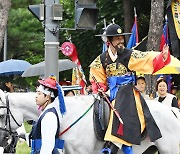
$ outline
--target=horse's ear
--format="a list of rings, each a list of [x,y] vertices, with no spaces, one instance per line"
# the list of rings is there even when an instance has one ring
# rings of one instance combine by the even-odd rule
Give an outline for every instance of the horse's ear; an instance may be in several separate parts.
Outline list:
[[[5,94],[0,88],[0,97],[3,103],[4,102],[6,101],[5,98]]]
[[[0,96],[3,95],[4,95],[4,93],[0,88]]]

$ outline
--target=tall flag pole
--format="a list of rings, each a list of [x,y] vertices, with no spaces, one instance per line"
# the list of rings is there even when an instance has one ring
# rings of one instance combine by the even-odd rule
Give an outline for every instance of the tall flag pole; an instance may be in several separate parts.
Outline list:
[[[136,33],[136,44],[139,43],[138,31],[137,18],[136,8],[134,6],[134,13],[135,23],[136,27],[135,25],[136,31],[135,29]]]
[[[78,58],[77,49],[76,51],[76,47],[71,41],[69,42],[64,42],[61,47],[61,50],[63,54],[71,58],[72,61],[77,64],[77,67],[75,68],[73,68],[72,79],[72,85],[79,85],[83,88],[80,91],[81,94],[85,94],[86,92],[86,88],[87,82],[82,67]]]
[[[107,50],[107,46],[106,41],[107,43],[107,38],[106,37],[102,37],[103,42],[102,53],[106,51]],[[107,26],[106,23],[106,19],[104,19],[104,26],[103,30],[105,31]]]
[[[127,48],[131,49],[132,47],[136,46],[136,45],[139,41],[138,33],[137,22],[137,18],[136,9],[134,6],[134,22],[133,26],[131,30],[132,33],[129,39],[127,46]]]
[[[105,30],[107,26],[106,23],[106,19],[104,17],[104,28]]]

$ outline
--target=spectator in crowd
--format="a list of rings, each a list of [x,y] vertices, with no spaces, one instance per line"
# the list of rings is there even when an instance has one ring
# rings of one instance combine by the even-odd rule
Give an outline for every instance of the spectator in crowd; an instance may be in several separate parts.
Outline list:
[[[180,107],[180,97],[179,99],[180,96],[178,96],[178,91],[179,89],[177,88],[179,87],[173,84],[171,87],[171,94],[175,95],[177,97],[179,109]]]
[[[171,107],[175,107],[179,108],[177,98],[176,96],[167,92],[167,85],[166,81],[162,78],[161,78],[157,80],[156,89],[156,90],[158,93],[158,97],[155,98],[155,100],[156,100]]]
[[[144,98],[144,99],[148,100],[151,98],[146,94],[145,90],[146,86],[146,82],[144,77],[143,76],[139,76],[136,80],[136,87],[140,92]]]
[[[64,91],[64,96],[75,96],[75,94],[73,90],[67,90],[69,91]]]
[[[62,80],[64,81],[61,81],[58,83],[62,86],[70,86],[71,84],[71,82],[70,81]]]
[[[75,96],[75,92],[72,90],[65,90],[64,92],[64,96]],[[62,82],[61,80],[59,84],[62,86],[71,86],[71,82],[69,81],[63,80]]]
[[[178,86],[174,85],[172,85],[171,88],[171,94],[176,95],[178,90]]]
[[[89,96],[90,93],[91,95],[93,91],[92,90],[92,85],[90,84],[86,87],[86,91]]]
[[[12,83],[10,83],[12,82],[8,80],[4,82],[3,81],[1,89],[5,92],[10,92],[10,93],[14,92],[14,87]]]

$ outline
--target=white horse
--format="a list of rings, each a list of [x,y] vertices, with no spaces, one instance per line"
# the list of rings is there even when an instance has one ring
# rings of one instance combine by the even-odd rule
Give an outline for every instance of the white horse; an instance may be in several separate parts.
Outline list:
[[[133,145],[134,154],[140,154],[147,150],[146,149],[152,145],[156,146],[161,154],[178,154],[180,151],[180,114],[178,109],[173,108],[174,114],[169,107],[154,101],[147,101],[150,110],[162,134],[162,138],[161,138],[154,142],[150,142],[148,136],[143,140],[139,146]],[[103,148],[104,142],[98,140],[95,135],[93,123],[93,109],[91,108],[79,121],[60,137],[65,140],[65,147],[64,154],[99,154],[102,148]],[[33,120],[37,120],[38,116],[37,106],[35,104],[35,93],[9,93],[8,96],[10,110],[14,118],[14,119],[10,115],[10,123],[11,131],[15,131],[19,127],[18,125],[23,123],[24,121],[32,119]],[[62,119],[62,122],[60,126],[62,131],[72,124],[76,120],[94,103],[94,98],[91,94],[87,96],[65,97],[67,112]],[[7,108],[0,108],[0,128],[4,128],[5,124],[5,119],[7,112]],[[0,95],[1,97],[0,106],[6,106],[7,102],[4,94],[1,90]],[[0,144],[4,141],[3,135],[5,131],[2,129],[0,129]],[[122,153],[120,149],[118,153]],[[175,113],[177,116],[176,118]]]

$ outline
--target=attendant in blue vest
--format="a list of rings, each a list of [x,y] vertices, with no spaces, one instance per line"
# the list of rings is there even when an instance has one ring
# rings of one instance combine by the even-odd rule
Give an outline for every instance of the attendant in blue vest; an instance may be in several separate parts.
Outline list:
[[[60,120],[65,112],[66,111],[64,102],[64,98],[62,92],[62,90],[55,78],[56,77],[52,76],[44,80],[37,80],[40,84],[38,88],[37,89],[36,104],[40,107],[38,108],[42,111],[37,122],[34,125],[30,134],[31,144],[32,151],[30,152],[33,154],[54,154],[59,153],[59,149],[63,149],[64,143],[64,141],[59,139],[60,125]],[[57,95],[58,96],[58,100],[56,100]]]

